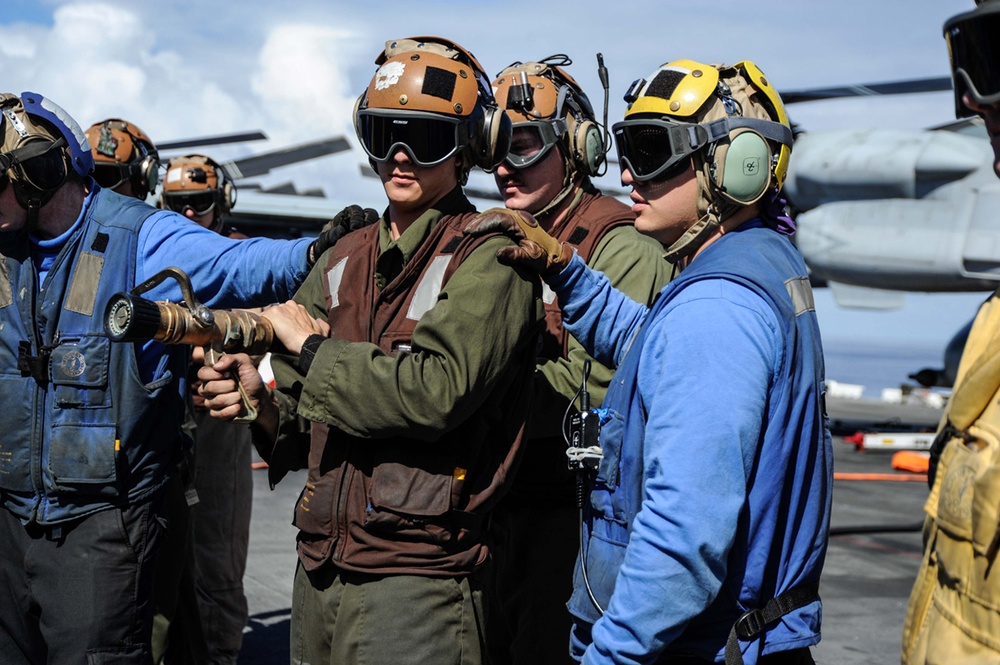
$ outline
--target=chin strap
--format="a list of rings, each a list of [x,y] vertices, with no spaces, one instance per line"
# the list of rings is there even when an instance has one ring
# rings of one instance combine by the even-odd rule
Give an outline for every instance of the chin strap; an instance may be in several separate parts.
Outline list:
[[[674,264],[697,251],[711,235],[719,229],[722,223],[745,206],[728,201],[721,196],[708,173],[705,156],[700,152],[695,155],[695,166],[698,185],[698,209],[701,214],[700,219],[685,231],[683,235],[666,249],[664,257],[667,261]]]
[[[576,172],[573,168],[572,160],[563,152],[561,145],[555,147],[560,153],[564,166],[564,180],[562,189],[549,203],[533,215],[536,219],[544,217],[552,210],[557,207],[572,193],[577,192],[578,187],[575,181]]]
[[[720,224],[713,214],[704,216],[686,230],[684,234],[667,248],[663,257],[670,263],[674,264],[693,253],[718,229]]]

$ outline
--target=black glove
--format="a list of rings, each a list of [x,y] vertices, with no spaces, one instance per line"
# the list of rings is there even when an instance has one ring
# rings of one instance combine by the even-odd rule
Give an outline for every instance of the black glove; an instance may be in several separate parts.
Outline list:
[[[361,207],[356,205],[350,205],[345,208],[332,219],[324,225],[315,241],[310,244],[307,255],[308,266],[312,267],[324,252],[335,245],[340,238],[350,232],[375,223],[379,220],[380,216],[374,209]]]

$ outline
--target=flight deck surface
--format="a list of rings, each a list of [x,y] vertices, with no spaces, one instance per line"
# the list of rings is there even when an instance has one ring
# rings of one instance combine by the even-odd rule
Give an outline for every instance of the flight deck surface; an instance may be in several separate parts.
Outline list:
[[[823,640],[814,650],[816,662],[855,665],[898,663],[902,625],[909,593],[921,561],[923,504],[929,491],[925,482],[890,467],[894,451],[874,450],[860,451],[837,435],[834,439],[835,474],[844,479],[835,480],[831,539],[820,591],[824,603]],[[295,529],[291,524],[292,511],[305,479],[305,471],[290,474],[270,492],[265,469],[254,471],[254,498],[248,566],[244,581],[251,617],[239,661],[240,665],[270,665],[289,662],[289,625],[292,581],[295,565]],[[831,405],[831,416],[845,422],[855,418],[898,423],[898,407],[861,404]],[[933,424],[941,412],[902,410],[907,416],[924,418]]]

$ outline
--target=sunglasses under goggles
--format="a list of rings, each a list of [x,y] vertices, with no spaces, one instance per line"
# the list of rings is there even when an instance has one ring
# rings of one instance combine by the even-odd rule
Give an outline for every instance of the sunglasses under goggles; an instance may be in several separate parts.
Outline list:
[[[183,214],[189,209],[193,211],[195,215],[200,216],[208,214],[214,209],[216,202],[216,195],[214,191],[206,190],[202,191],[179,194],[162,194],[163,205],[168,209]]]
[[[0,185],[0,192],[4,189],[11,178],[8,170],[13,174],[13,179],[45,192],[54,191],[65,181],[67,174],[67,165],[61,148],[66,145],[65,139],[61,138],[56,141],[34,141],[5,154],[0,155],[0,171],[3,175],[3,181]]]
[[[949,48],[955,94],[956,114],[959,118],[971,116],[976,113],[964,105],[962,97],[966,92],[976,102],[983,105],[991,105],[1000,102],[1000,19],[1000,6],[984,5],[971,12],[964,13],[949,20],[944,27],[944,34]]]
[[[468,144],[471,138],[468,134],[468,123],[458,118],[450,118],[430,113],[369,110],[360,110],[358,114],[358,132],[363,148],[370,158],[380,163],[388,162],[397,151],[404,150],[415,164],[421,167],[431,167],[442,163],[458,153],[459,149]]]
[[[525,122],[514,125],[512,142],[511,147],[505,159],[508,166],[514,169],[527,169],[542,160],[566,132],[566,126],[564,120],[546,120]],[[523,136],[524,131],[531,134],[531,138]]]

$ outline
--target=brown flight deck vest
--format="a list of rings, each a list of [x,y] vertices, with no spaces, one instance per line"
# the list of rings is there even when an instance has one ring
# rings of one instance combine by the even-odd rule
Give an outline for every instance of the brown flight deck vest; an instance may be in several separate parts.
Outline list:
[[[572,245],[583,260],[589,264],[595,249],[608,232],[619,226],[634,225],[636,216],[629,208],[612,197],[599,195],[585,191],[581,200],[558,227],[552,229],[548,232],[558,240]],[[568,334],[563,328],[561,311],[555,294],[546,287],[543,294],[546,322],[546,328],[543,336],[540,357],[552,360],[565,357],[568,352]]]
[[[1000,545],[1000,297],[996,294],[979,310],[964,350],[956,382],[938,437],[944,443],[932,489],[925,505],[924,558],[911,594],[902,636],[902,661],[904,665],[980,665],[1000,663],[1000,567],[997,562]]]
[[[295,511],[300,562],[310,571],[329,561],[346,570],[383,574],[410,574],[444,576],[468,574],[485,561],[489,553],[482,537],[484,513],[497,501],[518,458],[529,400],[537,337],[532,334],[519,351],[519,361],[511,366],[476,413],[432,442],[399,435],[375,440],[362,438],[313,422],[307,483]],[[389,355],[410,352],[411,339],[421,315],[433,306],[438,294],[464,259],[491,236],[464,236],[462,230],[476,213],[443,217],[400,273],[380,290],[373,281],[379,250],[379,223],[343,237],[328,255],[324,282],[332,336],[349,341],[373,342]],[[471,343],[490,334],[487,330],[468,331]],[[378,409],[379,395],[371,395],[372,409]]]

